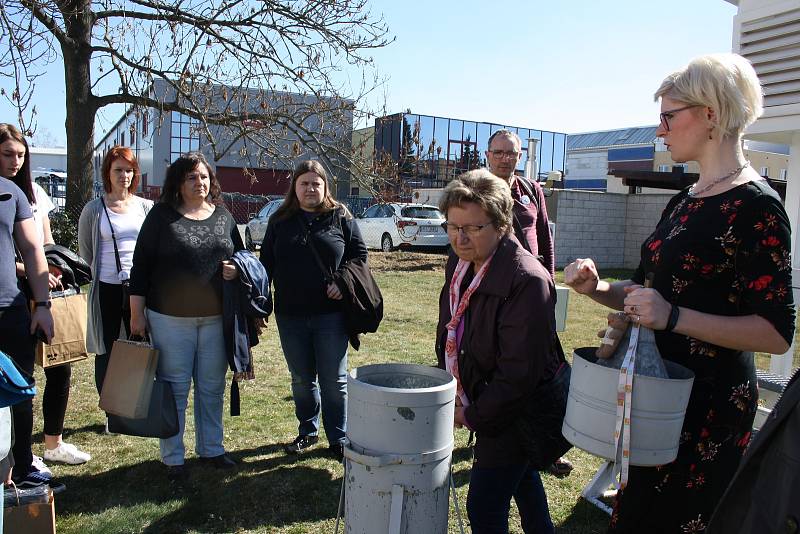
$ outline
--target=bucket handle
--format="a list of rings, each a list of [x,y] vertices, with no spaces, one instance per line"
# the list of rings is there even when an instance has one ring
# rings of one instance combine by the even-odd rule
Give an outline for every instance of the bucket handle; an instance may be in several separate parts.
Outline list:
[[[623,362],[620,369],[617,394],[617,409],[614,433],[614,441],[615,445],[613,474],[614,484],[618,490],[624,489],[628,482],[630,455],[630,434],[633,380],[640,327],[637,322],[632,326],[629,345]]]
[[[393,465],[401,465],[405,464],[416,465],[437,461],[445,458],[452,452],[453,442],[438,450],[414,454],[390,454],[372,455],[365,453],[358,452],[352,448],[350,443],[345,444],[343,449],[344,457],[349,459],[361,465],[372,467],[383,467]]]

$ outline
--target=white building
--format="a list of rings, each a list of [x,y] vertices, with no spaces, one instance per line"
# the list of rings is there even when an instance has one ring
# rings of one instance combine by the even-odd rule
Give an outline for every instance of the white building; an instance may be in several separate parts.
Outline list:
[[[800,150],[800,0],[726,0],[739,8],[733,24],[733,51],[746,57],[753,65],[763,85],[765,97],[763,116],[746,131],[745,138],[789,145],[789,151],[785,207],[792,225],[793,242],[792,251],[794,272],[795,302],[800,302],[800,264],[798,260],[800,235]],[[784,356],[773,359],[770,371],[784,375],[790,375],[794,350],[794,345]]]

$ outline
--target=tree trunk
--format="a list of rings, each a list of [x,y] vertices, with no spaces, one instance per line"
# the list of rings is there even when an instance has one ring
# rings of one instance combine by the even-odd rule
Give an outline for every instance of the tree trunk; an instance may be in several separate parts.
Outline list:
[[[96,99],[91,91],[90,52],[92,17],[88,0],[80,0],[71,4],[72,9],[67,12],[65,18],[68,40],[62,41],[61,46],[64,60],[66,99],[66,119],[65,123],[67,143],[67,191],[66,208],[72,214],[77,215],[87,201],[91,199],[94,179],[93,173],[94,125],[97,108]]]

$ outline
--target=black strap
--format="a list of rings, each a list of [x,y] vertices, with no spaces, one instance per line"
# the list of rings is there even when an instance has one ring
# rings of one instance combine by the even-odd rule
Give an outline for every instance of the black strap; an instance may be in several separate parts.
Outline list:
[[[109,215],[108,210],[104,201],[103,197],[101,195],[100,200],[108,220],[110,229],[111,229],[112,239],[114,249],[117,268],[120,275],[122,271],[121,261],[115,234],[114,228]]]
[[[309,246],[326,282],[332,281],[333,277],[333,273],[325,266],[314,244],[313,236],[308,228],[304,223],[301,213],[297,219],[303,233],[303,242]]]

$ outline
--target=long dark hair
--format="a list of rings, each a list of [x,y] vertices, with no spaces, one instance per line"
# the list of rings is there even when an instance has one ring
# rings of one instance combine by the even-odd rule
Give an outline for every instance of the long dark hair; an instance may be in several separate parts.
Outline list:
[[[201,165],[203,165],[208,172],[210,179],[210,187],[207,199],[211,204],[218,204],[220,200],[222,192],[219,183],[213,170],[202,153],[198,152],[190,152],[180,156],[168,167],[160,198],[160,202],[166,203],[177,209],[183,203],[180,191],[182,185],[186,178],[186,175]]]
[[[325,190],[319,211],[325,212],[334,210],[342,205],[333,198],[330,191],[330,183],[328,174],[322,164],[314,160],[307,160],[298,164],[293,172],[290,184],[287,192],[284,201],[274,214],[275,220],[282,220],[290,217],[296,213],[301,209],[296,193],[296,184],[300,176],[309,172],[314,173],[321,177],[324,182]]]
[[[25,148],[25,155],[23,164],[15,176],[6,178],[15,183],[25,194],[31,204],[35,204],[35,196],[33,191],[30,164],[30,152],[28,144],[25,138],[19,130],[13,125],[6,123],[0,123],[0,144],[5,142],[11,140],[21,143]]]

